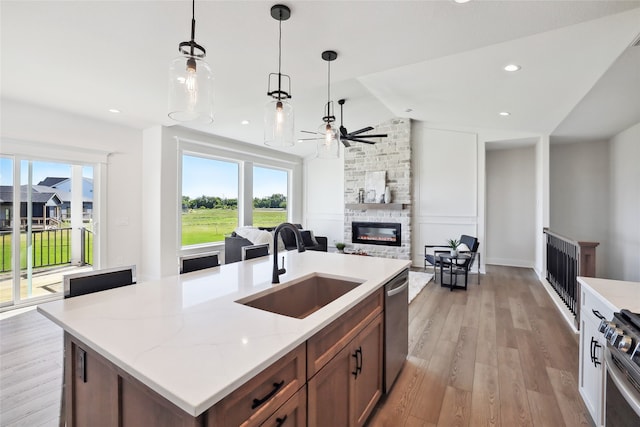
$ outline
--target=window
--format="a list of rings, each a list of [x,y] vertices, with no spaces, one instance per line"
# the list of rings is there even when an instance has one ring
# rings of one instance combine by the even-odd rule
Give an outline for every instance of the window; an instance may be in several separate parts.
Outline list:
[[[288,206],[287,202],[288,186],[288,171],[276,169],[266,167],[254,166],[253,171],[253,226],[272,227],[287,221],[288,215]]]
[[[239,165],[235,162],[187,154],[183,154],[182,159],[182,202],[181,225],[181,242],[182,246],[220,242],[238,226],[238,177]]]

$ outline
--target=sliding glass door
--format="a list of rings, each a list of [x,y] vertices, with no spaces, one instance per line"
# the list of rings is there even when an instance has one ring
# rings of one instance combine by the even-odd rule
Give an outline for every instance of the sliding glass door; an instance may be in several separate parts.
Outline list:
[[[0,274],[0,305],[18,305],[58,296],[62,291],[62,275],[93,268],[93,248],[95,244],[93,229],[93,166],[10,157],[0,157],[1,174],[0,221],[2,244],[2,270]]]

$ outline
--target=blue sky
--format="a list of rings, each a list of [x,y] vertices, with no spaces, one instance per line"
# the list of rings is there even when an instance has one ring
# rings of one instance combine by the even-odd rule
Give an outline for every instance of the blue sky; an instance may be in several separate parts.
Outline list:
[[[202,195],[238,198],[238,163],[220,161],[192,156],[184,156],[183,175],[183,194],[193,199]],[[254,166],[254,197],[262,197],[269,196],[275,193],[287,194],[287,171]],[[69,177],[71,172],[70,165],[61,163],[33,161],[33,183],[36,184],[47,177]],[[0,185],[13,185],[13,172],[12,159],[0,157]],[[28,170],[24,161],[21,173],[21,182],[26,184]],[[83,167],[83,176],[92,178],[92,167]]]
[[[233,198],[238,198],[238,164],[236,163],[185,155],[183,159],[183,176],[182,180],[183,194],[193,199],[203,195]],[[275,193],[287,194],[287,172],[279,170],[254,166],[254,197],[262,197],[269,196]]]
[[[48,177],[70,177],[71,169],[69,164],[50,162],[33,161],[33,184],[36,184]],[[13,185],[13,163],[11,158],[0,157],[0,185]],[[28,169],[27,162],[23,160],[23,166],[21,170],[21,183],[26,184],[27,180]],[[93,167],[83,167],[83,177],[93,178]]]

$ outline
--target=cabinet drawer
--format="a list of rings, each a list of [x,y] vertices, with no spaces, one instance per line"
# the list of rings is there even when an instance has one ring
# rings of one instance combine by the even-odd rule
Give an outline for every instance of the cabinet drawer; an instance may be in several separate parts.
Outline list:
[[[240,426],[247,427],[260,425],[305,384],[305,344],[302,344],[260,373],[216,404],[208,413],[207,417],[208,425],[236,427]]]
[[[380,290],[369,296],[345,314],[317,333],[307,341],[307,379],[311,378],[344,347],[369,323],[383,310],[383,289]]]
[[[262,427],[305,427],[307,420],[307,392],[306,387],[303,387],[270,417],[262,425]]]
[[[613,311],[602,299],[599,295],[595,294],[589,289],[584,286],[581,286],[581,294],[582,302],[580,315],[584,318],[590,319],[598,324],[602,319],[611,320],[613,316]]]

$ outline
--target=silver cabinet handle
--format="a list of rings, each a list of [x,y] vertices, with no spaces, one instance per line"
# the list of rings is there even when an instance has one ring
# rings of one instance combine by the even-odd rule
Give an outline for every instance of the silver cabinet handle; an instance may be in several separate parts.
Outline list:
[[[405,281],[404,284],[396,288],[387,291],[387,296],[390,297],[391,297],[404,291],[408,286],[408,281]]]

